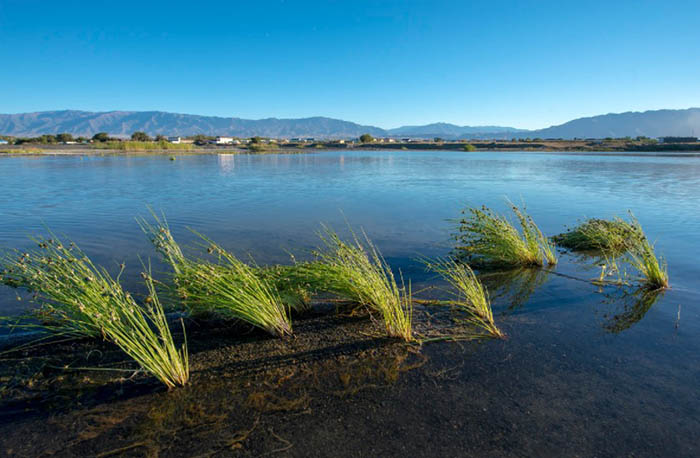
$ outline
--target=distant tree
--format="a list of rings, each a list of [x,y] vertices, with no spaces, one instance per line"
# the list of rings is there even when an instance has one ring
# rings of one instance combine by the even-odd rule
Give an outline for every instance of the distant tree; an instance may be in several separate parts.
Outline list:
[[[80,136],[76,138],[75,141],[79,143],[85,143],[89,140],[87,138],[83,136]]]
[[[167,139],[166,137],[160,134],[159,134],[155,137],[155,141],[159,142],[166,141]]]
[[[362,134],[359,138],[360,142],[365,143],[369,143],[374,141],[374,139],[370,134],[366,133],[364,134]]]
[[[56,143],[57,141],[56,136],[48,134],[44,135],[42,135],[36,139],[38,142],[43,144],[47,144]]]
[[[476,151],[476,147],[474,145],[470,144],[466,144],[465,146],[464,144],[464,151],[471,152]]]
[[[66,142],[73,141],[73,137],[72,134],[68,133],[60,133],[56,135],[56,138],[58,142]]]
[[[105,132],[100,132],[95,134],[92,138],[93,141],[100,142],[105,142],[110,140],[110,139],[109,135]]]
[[[439,137],[435,137],[434,140],[435,143],[442,143],[444,140],[443,139]]]
[[[255,136],[250,138],[250,143],[254,144],[258,144],[262,143],[262,138],[259,136]]]
[[[145,142],[153,140],[144,132],[138,131],[136,132],[135,132],[131,135],[131,139],[135,141],[140,141]]]

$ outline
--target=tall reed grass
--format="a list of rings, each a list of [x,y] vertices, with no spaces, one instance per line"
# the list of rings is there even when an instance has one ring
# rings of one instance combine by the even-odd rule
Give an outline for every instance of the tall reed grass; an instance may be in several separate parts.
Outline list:
[[[65,245],[55,237],[35,239],[40,250],[23,253],[15,252],[3,256],[1,282],[12,287],[24,288],[34,293],[34,300],[40,307],[32,314],[39,322],[19,326],[38,328],[60,335],[83,337],[102,337],[115,344],[138,363],[142,369],[156,377],[170,388],[187,383],[189,375],[188,358],[186,341],[178,351],[173,341],[164,311],[157,297],[150,273],[142,273],[149,290],[149,296],[143,305],[138,305],[131,295],[123,290],[119,282],[120,274],[114,280],[105,269],[98,267],[74,244]]]
[[[246,264],[205,236],[197,233],[207,251],[217,259],[215,263],[199,259],[195,260],[186,257],[172,235],[164,217],[159,219],[154,213],[155,225],[143,219],[138,220],[141,227],[153,244],[157,251],[174,270],[174,282],[187,311],[195,316],[209,315],[213,314],[225,319],[237,319],[262,329],[276,336],[286,336],[293,332],[288,308],[284,303],[271,276],[262,274],[260,268]]]
[[[633,217],[631,224],[635,232],[642,235],[639,237],[635,237],[628,242],[627,249],[630,259],[630,263],[642,276],[642,280],[644,287],[648,290],[657,290],[669,288],[669,276],[666,261],[662,258],[657,257],[653,246],[645,235],[639,222]]]
[[[469,316],[466,321],[472,325],[485,331],[488,336],[499,338],[506,337],[495,324],[492,309],[487,290],[479,280],[472,269],[467,265],[449,258],[433,263],[428,263],[429,268],[439,273],[456,291],[457,300],[451,303]]]
[[[545,260],[550,266],[557,263],[556,253],[552,244],[543,234],[532,218],[522,209],[511,203],[511,208],[519,224],[520,230],[506,217],[485,206],[465,208],[462,212],[463,217],[458,221],[458,232],[454,235],[458,245],[455,248],[456,256],[461,260],[479,265],[495,267],[534,266],[543,266]]]
[[[408,341],[412,340],[412,320],[413,310],[410,284],[406,288],[402,279],[400,288],[390,267],[376,247],[363,232],[363,241],[353,232],[351,242],[345,242],[331,229],[325,226],[319,234],[324,246],[317,254],[320,262],[310,263],[303,268],[309,282],[315,289],[325,291],[364,305],[381,315],[388,335]]]

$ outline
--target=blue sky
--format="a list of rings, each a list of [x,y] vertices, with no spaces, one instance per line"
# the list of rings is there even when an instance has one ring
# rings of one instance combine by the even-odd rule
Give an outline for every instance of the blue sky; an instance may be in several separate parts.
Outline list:
[[[525,128],[545,127],[578,117],[614,112],[700,106],[700,1],[568,1],[333,1],[317,2],[282,0],[216,1],[70,1],[0,0],[0,114],[59,109],[110,110],[154,110],[247,118],[328,116],[387,128],[441,121],[465,125],[507,125]]]

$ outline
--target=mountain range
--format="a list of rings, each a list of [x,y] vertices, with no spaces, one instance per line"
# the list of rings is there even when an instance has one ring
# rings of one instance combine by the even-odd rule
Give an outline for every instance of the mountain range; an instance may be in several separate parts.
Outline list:
[[[700,107],[680,110],[662,110],[601,115],[576,119],[563,124],[537,130],[529,130],[498,126],[461,126],[445,123],[437,123],[420,126],[407,126],[391,129],[387,129],[324,117],[289,119],[270,118],[254,120],[151,111],[125,111],[93,112],[70,110],[12,114],[0,114],[0,135],[33,136],[66,132],[78,136],[91,136],[98,132],[106,132],[114,136],[127,137],[136,131],[143,131],[151,135],[223,135],[244,137],[259,136],[279,138],[307,137],[328,138],[355,138],[365,133],[380,137],[465,139],[505,139],[525,137],[538,138],[595,138],[637,136],[657,137],[664,136],[700,136]]]

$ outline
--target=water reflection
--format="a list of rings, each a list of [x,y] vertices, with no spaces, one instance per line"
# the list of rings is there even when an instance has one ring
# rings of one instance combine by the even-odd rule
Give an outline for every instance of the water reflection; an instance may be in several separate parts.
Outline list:
[[[494,272],[490,272],[479,275],[480,279],[487,288],[491,299],[495,303],[503,303],[508,304],[507,310],[511,312],[521,308],[525,305],[536,290],[547,282],[551,273],[545,269],[533,268],[517,268],[511,270]]]
[[[664,290],[660,290],[650,291],[643,288],[631,289],[625,288],[610,292],[605,294],[604,304],[613,304],[617,310],[617,313],[606,315],[606,321],[601,325],[608,333],[618,334],[630,328],[643,319],[646,314],[651,308],[664,294]]]

